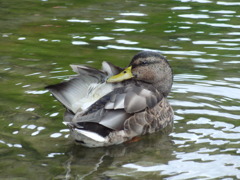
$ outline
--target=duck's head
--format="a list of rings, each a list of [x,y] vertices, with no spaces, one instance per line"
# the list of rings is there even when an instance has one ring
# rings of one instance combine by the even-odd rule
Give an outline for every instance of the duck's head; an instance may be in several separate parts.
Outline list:
[[[110,83],[120,82],[131,79],[135,79],[141,83],[142,82],[153,85],[156,88],[165,96],[167,96],[171,89],[172,84],[173,80],[173,77],[171,68],[167,60],[160,54],[156,52],[148,51],[143,51],[134,56],[129,66],[120,73],[111,77],[106,81]]]

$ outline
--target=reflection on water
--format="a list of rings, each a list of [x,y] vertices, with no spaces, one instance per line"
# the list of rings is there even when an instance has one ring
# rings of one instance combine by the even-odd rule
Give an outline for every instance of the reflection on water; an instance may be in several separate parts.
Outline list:
[[[93,2],[75,1],[27,1],[16,2],[3,0],[0,13],[1,34],[0,77],[0,120],[1,124],[0,139],[0,178],[51,179],[179,179],[240,179],[240,112],[240,80],[239,75],[240,53],[239,10],[240,4],[237,0],[227,1],[199,0],[185,0],[150,2],[140,2],[128,1],[118,4],[112,1]],[[100,69],[101,61],[106,60],[123,67],[129,63],[131,56],[142,50],[151,50],[163,53],[169,60],[174,72],[174,84],[169,98],[175,112],[175,121],[173,131],[170,135],[164,134],[154,134],[145,136],[138,142],[105,148],[90,149],[75,145],[69,138],[69,130],[61,123],[64,110],[49,94],[43,87],[67,79],[69,75],[74,74],[70,71],[69,64],[84,64]]]
[[[125,165],[131,162],[135,162],[134,158],[145,163],[145,165],[149,164],[158,163],[165,164],[171,159],[176,159],[172,152],[173,142],[171,139],[171,137],[166,134],[159,134],[155,135],[149,135],[142,138],[140,142],[121,144],[123,145],[109,147],[105,148],[95,148],[91,149],[82,147],[75,145],[72,146],[67,153],[69,155],[69,159],[65,163],[65,170],[64,174],[58,175],[58,177],[77,177],[81,179],[87,178],[94,179],[98,177],[102,177],[106,178],[115,175],[122,177],[126,175],[124,172]],[[113,168],[117,168],[114,172],[110,170]],[[154,153],[151,149],[155,149]],[[106,170],[105,167],[109,167]]]

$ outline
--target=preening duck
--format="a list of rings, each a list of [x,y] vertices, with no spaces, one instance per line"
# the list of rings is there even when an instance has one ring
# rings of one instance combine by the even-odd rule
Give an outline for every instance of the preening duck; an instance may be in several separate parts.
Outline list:
[[[167,96],[171,90],[173,79],[172,70],[167,60],[160,53],[149,51],[142,51],[134,56],[128,67],[124,69],[113,65],[107,62],[102,62],[102,70],[98,70],[93,68],[80,65],[71,65],[73,71],[78,74],[70,78],[70,80],[55,85],[51,85],[46,87],[53,95],[60,102],[67,108],[64,116],[64,123],[70,128],[72,136],[76,142],[88,147],[97,147],[118,144],[128,141],[135,137],[149,133],[156,132],[163,129],[172,123],[174,114],[172,108],[167,100]]]

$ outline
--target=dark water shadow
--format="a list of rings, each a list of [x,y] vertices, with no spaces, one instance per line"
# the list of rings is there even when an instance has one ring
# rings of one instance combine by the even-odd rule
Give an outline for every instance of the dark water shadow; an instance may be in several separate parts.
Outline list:
[[[175,156],[173,154],[173,146],[174,144],[169,134],[172,130],[172,127],[168,127],[163,131],[148,135],[142,136],[140,140],[136,142],[126,143],[118,145],[108,147],[98,148],[89,148],[83,147],[79,145],[73,144],[66,153],[70,158],[63,164],[65,171],[63,174],[58,176],[57,179],[113,179],[104,173],[107,171],[113,171],[117,168],[121,168],[123,164],[129,163],[133,163],[138,161],[142,161],[155,162],[162,164],[167,164],[169,160],[175,159]]]

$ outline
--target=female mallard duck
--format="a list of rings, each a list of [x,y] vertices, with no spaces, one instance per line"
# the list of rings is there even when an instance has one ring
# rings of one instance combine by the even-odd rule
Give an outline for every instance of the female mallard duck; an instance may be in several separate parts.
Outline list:
[[[163,56],[158,53],[149,51],[144,51],[135,55],[127,68],[123,69],[106,62],[102,63],[102,70],[99,70],[85,66],[75,65],[71,66],[75,72],[79,74],[68,81],[46,87],[67,109],[64,118],[64,123],[69,126],[72,135],[76,142],[89,147],[96,147],[117,144],[130,140],[137,136],[155,132],[164,128],[168,125],[172,123],[174,114],[172,109],[167,100],[167,96],[171,90],[173,79],[172,71],[168,62]]]

